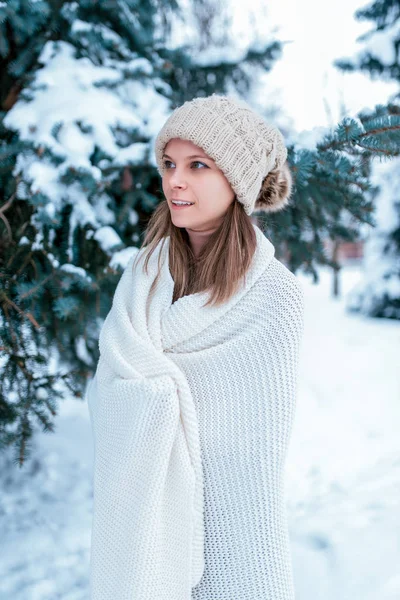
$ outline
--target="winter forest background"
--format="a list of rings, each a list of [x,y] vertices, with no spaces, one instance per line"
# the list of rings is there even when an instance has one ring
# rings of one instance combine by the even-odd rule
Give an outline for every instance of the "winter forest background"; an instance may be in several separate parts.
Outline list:
[[[314,0],[252,0],[242,4],[212,0],[82,0],[11,0],[0,5],[0,600],[82,600],[87,597],[92,497],[92,439],[84,393],[98,357],[98,333],[124,266],[139,244],[146,221],[163,195],[153,153],[153,139],[173,108],[196,95],[228,93],[242,97],[281,128],[287,142],[296,189],[290,206],[280,213],[254,216],[276,248],[276,255],[301,279],[306,295],[306,323],[296,419],[287,465],[287,498],[297,600],[396,600],[400,599],[400,444],[399,439],[400,381],[400,0],[318,2]],[[363,246],[363,259],[350,261],[343,250],[348,243]]]

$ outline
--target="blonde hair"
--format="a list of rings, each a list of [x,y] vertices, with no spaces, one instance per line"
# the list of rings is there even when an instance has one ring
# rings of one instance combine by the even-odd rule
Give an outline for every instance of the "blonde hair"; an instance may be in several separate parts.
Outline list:
[[[191,248],[187,231],[174,225],[172,221],[169,208],[166,200],[160,202],[149,219],[140,249],[146,250],[138,255],[146,256],[144,266],[147,275],[148,273],[148,262],[157,245],[161,242],[163,247],[166,237],[170,236],[169,253],[169,269],[174,283],[173,302],[184,296],[199,292],[207,291],[211,294],[205,305],[220,305],[229,299],[237,289],[250,266],[257,244],[257,240],[251,217],[247,215],[242,204],[235,198],[230,205],[220,226],[209,237],[196,258]],[[154,292],[161,271],[159,263],[158,273],[150,289],[150,295]]]

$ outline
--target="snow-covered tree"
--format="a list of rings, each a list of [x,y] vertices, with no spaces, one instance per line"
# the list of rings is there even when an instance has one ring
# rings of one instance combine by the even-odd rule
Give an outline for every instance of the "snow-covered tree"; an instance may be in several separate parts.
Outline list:
[[[63,2],[13,0],[0,3],[0,52],[5,70],[3,74],[0,157],[0,186],[4,200],[0,208],[0,304],[1,336],[0,445],[16,444],[20,465],[29,453],[29,440],[36,425],[52,431],[58,399],[70,393],[81,396],[98,356],[98,331],[110,305],[121,270],[138,247],[144,224],[161,198],[161,186],[153,155],[153,139],[174,106],[194,96],[226,91],[229,85],[240,82],[244,91],[250,82],[245,67],[246,63],[269,69],[278,55],[279,43],[272,41],[233,58],[211,56],[208,62],[190,55],[188,48],[172,47],[166,43],[173,8],[182,22],[185,16],[176,4],[157,0],[138,0]]]
[[[212,0],[197,0],[196,10],[190,11],[163,0],[137,0],[62,2],[13,0],[0,3],[0,53],[4,67],[0,129],[0,186],[4,200],[0,208],[0,349],[0,445],[16,445],[19,465],[29,453],[29,441],[36,425],[52,431],[58,400],[68,394],[81,395],[98,357],[98,331],[110,305],[121,270],[138,247],[146,221],[163,195],[153,152],[154,137],[172,109],[193,96],[229,92],[244,96],[251,103],[252,81],[258,69],[269,70],[280,54],[280,43],[270,35],[239,50],[232,41],[214,43],[209,18]],[[332,131],[321,137],[312,149],[288,143],[289,159],[296,187],[289,209],[268,216],[263,228],[294,272],[300,265],[317,278],[315,263],[332,264],[323,249],[326,233],[333,239],[354,239],[360,223],[369,223],[373,205],[365,193],[370,189],[368,156],[376,149],[392,153],[391,144],[399,140],[398,116],[346,118]],[[192,29],[201,24],[198,38],[188,45],[174,44],[170,26],[178,18],[183,28],[190,15]],[[260,97],[257,109],[263,111]]]
[[[381,162],[374,160],[372,166],[372,181],[379,191],[375,199],[376,208],[375,225],[366,241],[364,266],[362,279],[349,294],[347,305],[349,310],[373,317],[400,319],[400,157],[386,162],[387,153],[383,147],[379,153],[383,157]],[[357,11],[355,17],[373,22],[372,29],[359,38],[363,49],[352,59],[342,59],[336,63],[339,68],[349,71],[360,70],[375,79],[394,80],[400,84],[400,0],[376,0],[369,5]],[[400,112],[400,91],[390,98],[387,106],[378,106],[373,113],[381,115],[392,115],[399,118]],[[387,139],[398,146],[391,155],[400,155],[400,145],[397,138]]]

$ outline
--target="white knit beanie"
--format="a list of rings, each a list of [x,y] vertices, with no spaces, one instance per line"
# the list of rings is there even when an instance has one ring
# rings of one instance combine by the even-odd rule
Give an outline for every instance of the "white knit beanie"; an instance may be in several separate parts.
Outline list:
[[[282,133],[275,127],[269,124],[245,102],[229,96],[213,94],[211,96],[192,99],[174,110],[161,129],[155,140],[155,152],[158,171],[162,177],[165,171],[163,155],[166,144],[173,138],[188,140],[202,148],[207,155],[211,157],[224,174],[236,195],[237,200],[243,204],[245,211],[249,216],[254,210],[272,212],[283,209],[288,202],[292,188],[292,179],[287,162],[287,151]]]

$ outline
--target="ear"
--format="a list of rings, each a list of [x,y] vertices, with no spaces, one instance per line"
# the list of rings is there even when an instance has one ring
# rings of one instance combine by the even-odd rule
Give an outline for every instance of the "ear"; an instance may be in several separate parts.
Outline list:
[[[270,171],[264,179],[262,183],[262,186],[256,201],[254,209],[256,211],[271,212],[276,212],[284,208],[288,205],[292,189],[293,181],[287,160],[281,168]]]

